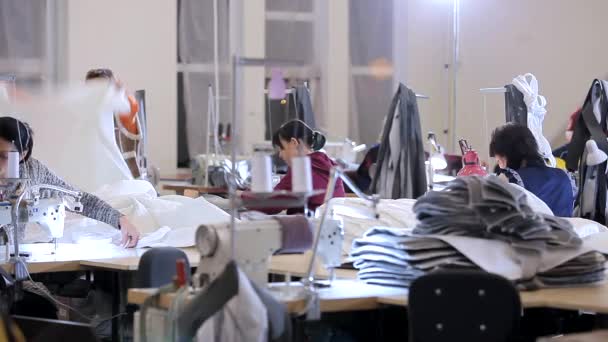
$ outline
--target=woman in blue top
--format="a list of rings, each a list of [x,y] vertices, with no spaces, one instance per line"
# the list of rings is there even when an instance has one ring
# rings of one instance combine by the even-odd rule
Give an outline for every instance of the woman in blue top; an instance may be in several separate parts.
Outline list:
[[[510,182],[519,184],[545,202],[551,209],[555,216],[569,217],[573,214],[574,196],[571,180],[567,173],[563,170],[546,166],[545,162],[538,151],[538,145],[531,131],[525,126],[517,124],[509,123],[494,130],[490,144],[490,156],[496,158],[500,173],[507,175]]]

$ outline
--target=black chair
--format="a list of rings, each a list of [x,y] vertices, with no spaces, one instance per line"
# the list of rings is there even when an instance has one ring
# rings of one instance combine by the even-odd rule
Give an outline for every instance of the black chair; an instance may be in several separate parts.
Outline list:
[[[190,267],[187,256],[182,250],[172,247],[159,247],[150,249],[143,254],[139,262],[138,269],[135,279],[134,287],[141,288],[152,288],[164,286],[172,282],[176,272],[176,261],[184,258],[186,266],[186,273],[187,281],[189,281],[191,276]]]
[[[508,280],[500,276],[480,271],[456,271],[451,270],[430,273],[415,280],[410,287],[408,304],[410,331],[410,341],[414,342],[431,341],[435,342],[450,341],[485,342],[490,341],[497,342],[514,340],[518,334],[521,315],[522,314],[519,293]]]

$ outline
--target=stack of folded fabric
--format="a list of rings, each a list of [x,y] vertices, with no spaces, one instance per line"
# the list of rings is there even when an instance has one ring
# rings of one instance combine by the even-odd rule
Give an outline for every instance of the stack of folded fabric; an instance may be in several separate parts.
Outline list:
[[[522,288],[528,289],[597,282],[604,279],[604,256],[585,244],[577,235],[568,221],[556,217],[534,212],[526,203],[525,193],[515,188],[507,186],[496,177],[463,177],[451,182],[444,191],[431,192],[420,198],[414,206],[414,211],[419,222],[414,229],[401,229],[377,227],[371,229],[361,238],[354,241],[351,256],[355,267],[359,269],[359,278],[370,283],[408,287],[412,280],[426,272],[440,268],[480,268],[490,272],[500,274],[514,281]]]

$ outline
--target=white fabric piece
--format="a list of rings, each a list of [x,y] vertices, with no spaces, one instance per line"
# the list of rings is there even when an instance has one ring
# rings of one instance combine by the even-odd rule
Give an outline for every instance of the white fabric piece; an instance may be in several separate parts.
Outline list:
[[[579,256],[589,252],[595,250],[594,246],[586,241],[580,246],[576,248],[553,250],[548,249],[544,251],[541,258],[531,258],[516,252],[512,246],[503,241],[460,236],[438,235],[430,235],[426,237],[431,237],[439,239],[451,245],[475,264],[487,272],[498,274],[512,280],[520,279],[524,279],[533,274],[547,271],[555,267]],[[526,273],[531,271],[535,272],[527,275]]]
[[[226,212],[211,204],[201,197],[195,199],[175,195],[156,197],[156,192],[150,183],[142,180],[130,180],[103,187],[94,194],[125,215],[136,227],[142,235],[137,248],[163,246],[186,247],[195,245],[195,231],[202,224],[219,224],[229,222],[230,217]],[[73,214],[67,218],[63,237],[59,242],[75,243],[90,241],[113,243],[120,241],[120,232],[107,224]],[[51,238],[36,225],[30,225],[26,231],[26,242],[48,242]]]
[[[580,238],[585,238],[591,236],[595,234],[608,232],[608,228],[606,226],[602,225],[597,222],[587,219],[576,217],[569,218],[562,218],[564,219],[572,224],[574,230]]]
[[[85,86],[74,86],[58,92],[49,93],[39,97],[33,97],[12,104],[0,97],[0,116],[14,116],[30,124],[35,138],[33,157],[41,161],[65,180],[84,191],[91,192],[103,185],[133,178],[115,142],[113,116],[113,111],[121,111],[129,107],[124,91],[104,83],[96,83]]]
[[[519,75],[513,79],[512,84],[523,94],[524,100],[528,110],[527,121],[528,127],[533,134],[538,144],[539,151],[544,158],[549,161],[549,165],[552,167],[556,167],[556,161],[552,153],[551,147],[548,141],[544,136],[542,130],[543,121],[546,114],[546,100],[544,96],[539,95],[538,88],[538,82],[535,76],[529,72],[524,75]]]
[[[342,254],[345,259],[350,252],[353,240],[360,237],[370,228],[376,226],[383,226],[403,228],[414,228],[417,222],[412,209],[415,202],[413,199],[395,199],[397,200],[384,199],[380,200],[378,207],[379,219],[371,219],[373,212],[368,202],[358,198],[336,198],[332,200],[332,207],[335,217],[342,219],[344,224],[344,240],[342,248]],[[323,213],[325,205],[317,209],[317,213]]]
[[[197,332],[196,337],[196,341],[205,342],[211,341],[234,342],[248,341],[255,342],[263,342],[268,341],[268,324],[267,311],[265,306],[257,294],[246,275],[239,268],[238,273],[239,280],[238,295],[229,300],[222,310],[204,322],[202,326]]]

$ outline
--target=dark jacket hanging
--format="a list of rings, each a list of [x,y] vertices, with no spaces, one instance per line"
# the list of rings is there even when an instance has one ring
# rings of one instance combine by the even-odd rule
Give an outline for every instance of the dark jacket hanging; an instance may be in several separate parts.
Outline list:
[[[585,100],[581,113],[576,120],[572,140],[568,147],[568,153],[566,158],[567,168],[572,171],[579,169],[579,191],[576,203],[579,207],[578,215],[593,220],[602,224],[606,224],[606,192],[607,188],[606,169],[607,162],[594,166],[586,165],[585,145],[588,140],[593,139],[601,150],[608,154],[608,143],[606,133],[606,120],[608,112],[608,82],[597,80],[594,80]],[[586,211],[581,205],[583,198],[588,202],[590,198],[594,203],[586,203]]]
[[[523,95],[514,85],[510,84],[505,86],[506,90],[505,95],[505,105],[506,121],[507,123],[511,122],[527,126],[527,113],[528,111],[526,103],[524,101]]]
[[[400,84],[397,91],[392,100],[383,130],[380,148],[378,154],[376,170],[372,180],[370,191],[378,194],[383,198],[417,198],[425,193],[427,189],[427,183],[425,169],[425,161],[424,144],[422,138],[419,112],[415,93],[404,85]]]
[[[310,127],[314,129],[316,128],[316,124],[315,117],[309,90],[305,85],[297,85],[294,89],[296,100],[296,111],[298,118],[306,123]]]

